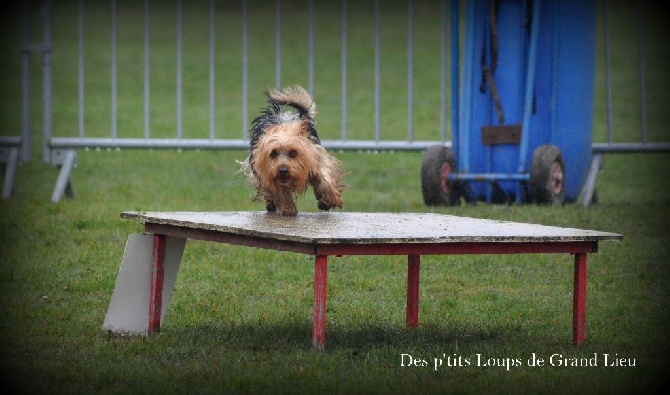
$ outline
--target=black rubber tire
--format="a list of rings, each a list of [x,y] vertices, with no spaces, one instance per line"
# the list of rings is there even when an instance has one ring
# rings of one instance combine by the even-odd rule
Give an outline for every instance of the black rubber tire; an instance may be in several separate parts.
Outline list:
[[[436,145],[428,148],[424,153],[422,161],[421,178],[422,191],[424,202],[427,206],[438,206],[443,205],[450,206],[459,205],[460,201],[458,183],[446,179],[448,175],[456,170],[456,163],[453,152],[450,148],[445,147],[441,145]]]
[[[565,196],[565,166],[561,152],[559,148],[553,145],[541,145],[535,150],[532,157],[530,173],[530,189],[532,201],[538,204],[553,205],[563,205]]]

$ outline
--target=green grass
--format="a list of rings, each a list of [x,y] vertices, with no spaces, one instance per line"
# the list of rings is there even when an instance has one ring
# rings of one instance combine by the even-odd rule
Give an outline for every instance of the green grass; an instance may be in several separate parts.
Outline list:
[[[491,255],[422,257],[420,326],[416,332],[404,328],[406,261],[403,257],[332,257],[329,262],[327,352],[314,353],[310,344],[313,297],[313,261],[309,256],[194,241],[188,241],[171,304],[159,337],[118,337],[101,331],[128,234],[142,232],[141,224],[118,218],[123,210],[262,210],[262,204],[250,201],[253,192],[236,170],[244,152],[80,151],[72,177],[77,197],[57,204],[48,203],[58,172],[38,158],[21,164],[17,174],[16,197],[0,202],[0,383],[18,393],[295,393],[486,393],[632,393],[653,391],[665,381],[668,354],[670,263],[668,236],[670,229],[670,157],[666,154],[607,156],[597,185],[600,204],[585,208],[573,205],[561,207],[463,205],[459,207],[427,208],[422,203],[419,176],[421,153],[336,154],[349,170],[344,211],[431,212],[611,231],[624,234],[624,242],[601,242],[598,254],[589,255],[586,344],[578,350],[571,345],[573,257],[566,255],[499,256]],[[77,90],[62,69],[56,82],[62,95],[54,108],[58,134],[71,133]],[[529,367],[525,362],[533,353],[547,360],[553,353],[569,357],[601,356],[599,367]],[[337,134],[339,118],[327,115],[339,102],[339,84],[326,78],[317,85],[317,100],[326,99],[319,116]],[[401,367],[403,353],[429,361],[455,355],[472,360],[471,367]],[[108,135],[108,104],[96,106],[92,91],[86,132]],[[130,133],[141,121],[141,98],[131,80],[125,104],[131,112],[119,134]],[[475,366],[478,353],[487,358],[520,358],[524,366],[512,368]],[[666,116],[667,99],[660,98],[649,121],[657,137]],[[617,130],[639,131],[637,114],[633,111],[617,113]],[[606,353],[636,360],[636,367],[603,367],[602,355]],[[239,108],[223,108],[219,114],[237,138]],[[3,133],[13,130],[16,110],[9,101],[3,108]],[[385,86],[384,97],[403,97],[404,86]],[[298,203],[301,211],[317,210],[309,193]],[[352,125],[368,125],[370,110],[351,118]],[[88,73],[93,82],[99,77],[104,101],[107,73]],[[185,120],[186,130],[198,130],[207,118]],[[239,90],[232,82],[223,99],[234,103]],[[6,70],[16,72],[17,68],[3,45]],[[418,130],[429,130],[435,120],[426,119],[417,124]],[[3,86],[11,93],[16,85],[3,76]],[[337,31],[337,22],[323,21],[323,28]],[[617,85],[635,96],[629,80]],[[665,86],[667,79],[660,78],[650,94]],[[60,27],[74,23],[61,14]],[[596,121],[596,134],[604,131],[603,121]],[[404,111],[395,122],[405,128]],[[263,80],[249,94],[261,93]],[[162,51],[158,43],[153,47],[157,57]],[[330,104],[325,93],[336,92]]]
[[[127,234],[141,232],[141,225],[118,218],[120,210],[261,210],[261,204],[249,201],[251,192],[236,171],[237,152],[81,152],[74,180],[78,198],[57,204],[47,203],[55,169],[35,162],[26,163],[19,169],[16,199],[2,202],[2,336],[3,377],[23,392],[253,392],[269,390],[281,392],[406,392],[474,391],[573,392],[594,389],[604,392],[625,392],[652,388],[666,365],[669,285],[667,236],[670,227],[667,190],[668,155],[609,156],[598,186],[601,203],[592,207],[474,206],[429,209],[422,206],[418,173],[420,154],[339,154],[351,171],[345,196],[346,211],[423,211],[613,231],[626,235],[623,242],[604,242],[589,261],[587,344],[579,350],[571,346],[572,259],[569,255],[423,257],[419,329],[415,332],[404,328],[406,264],[402,257],[352,257],[330,258],[327,349],[322,355],[312,352],[310,344],[313,274],[313,261],[308,256],[193,241],[188,242],[173,298],[160,337],[116,337],[103,332],[101,326],[113,289]],[[604,368],[519,367],[515,369],[470,367],[439,369],[400,366],[402,353],[425,359],[447,355],[529,358],[532,353],[547,358],[553,354],[576,357],[607,353],[636,359],[636,368]],[[303,211],[316,210],[308,195],[299,202]]]

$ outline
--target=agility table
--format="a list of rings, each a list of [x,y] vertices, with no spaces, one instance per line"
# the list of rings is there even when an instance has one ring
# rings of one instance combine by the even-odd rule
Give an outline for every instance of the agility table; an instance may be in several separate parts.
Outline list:
[[[622,240],[622,235],[605,232],[426,213],[365,213],[341,212],[300,213],[295,217],[285,217],[263,212],[123,212],[120,217],[144,223],[145,234],[130,234],[103,328],[115,332],[149,334],[158,333],[171,296],[186,240],[194,239],[307,254],[315,257],[312,345],[317,351],[325,348],[327,283],[327,264],[329,256],[355,255],[407,255],[408,262],[406,325],[414,329],[418,327],[420,255],[565,253],[574,255],[573,324],[573,345],[580,346],[585,339],[587,254],[597,252],[599,240]]]

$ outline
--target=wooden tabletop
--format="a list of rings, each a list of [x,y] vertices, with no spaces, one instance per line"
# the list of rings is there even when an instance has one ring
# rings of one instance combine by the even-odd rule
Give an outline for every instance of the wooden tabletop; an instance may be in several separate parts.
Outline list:
[[[265,212],[121,212],[121,218],[135,220],[145,224],[156,224],[245,236],[302,243],[322,244],[400,244],[423,243],[479,243],[508,242],[513,243],[554,242],[558,243],[587,241],[596,242],[604,240],[622,240],[623,236],[615,233],[523,223],[426,213],[371,213],[339,212],[305,212],[291,218]]]

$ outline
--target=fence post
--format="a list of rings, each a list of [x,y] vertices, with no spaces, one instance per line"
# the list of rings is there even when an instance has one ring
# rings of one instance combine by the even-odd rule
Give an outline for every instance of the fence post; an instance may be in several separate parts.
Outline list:
[[[281,73],[281,32],[282,28],[281,23],[281,0],[275,0],[275,20],[276,24],[275,29],[275,87],[280,90],[282,82]]]
[[[209,113],[209,136],[210,140],[215,140],[215,11],[214,0],[210,0],[209,5],[210,18],[209,22],[210,26],[209,33],[209,106],[210,104]]]
[[[150,42],[149,38],[150,34],[150,15],[149,0],[144,0],[144,42],[144,88],[144,139],[150,139]]]
[[[341,49],[341,124],[341,140],[346,142],[347,138],[347,22],[347,0],[342,0],[341,21],[341,42],[342,40]]]
[[[182,90],[183,92],[182,85],[182,9],[181,0],[176,0],[176,8],[177,6],[176,15],[177,22],[176,31],[176,75],[176,138],[181,140],[182,136]]]
[[[243,0],[242,5],[242,138],[247,139],[247,130],[249,118],[248,113],[248,0]]]
[[[315,96],[315,84],[314,79],[315,75],[314,52],[315,45],[314,26],[314,0],[309,0],[308,3],[308,90],[313,97]]]
[[[31,124],[30,120],[31,116],[31,69],[30,62],[31,58],[30,39],[30,1],[24,0],[22,3],[22,41],[21,50],[22,72],[21,80],[22,98],[22,113],[21,124],[22,130],[21,134],[22,138],[21,152],[20,156],[22,160],[29,160],[31,157]]]
[[[49,144],[53,136],[52,125],[52,85],[51,40],[51,0],[44,0],[43,3],[43,64],[43,140],[42,144],[43,148],[43,160],[48,163],[51,162],[51,152]]]
[[[414,64],[414,31],[413,22],[414,18],[413,11],[413,5],[412,0],[408,0],[408,32],[407,55],[407,119],[407,126],[408,130],[407,135],[407,140],[410,142],[414,141],[413,113],[414,99],[414,70],[413,72]]]
[[[375,3],[374,15],[375,21],[374,64],[374,101],[375,105],[374,112],[374,129],[375,127],[374,140],[377,142],[381,140],[381,19],[380,0],[376,0]]]

